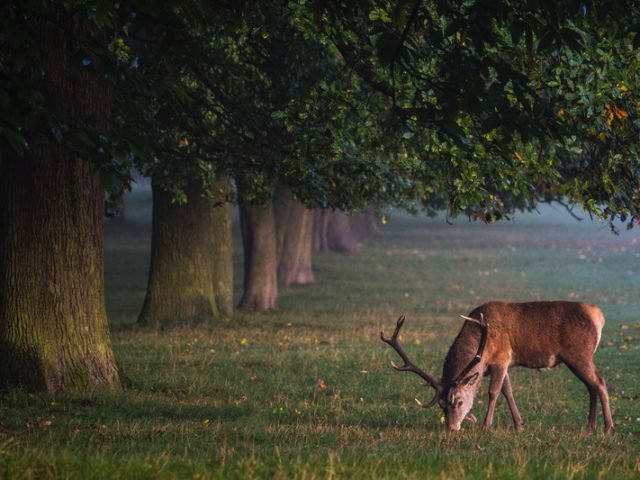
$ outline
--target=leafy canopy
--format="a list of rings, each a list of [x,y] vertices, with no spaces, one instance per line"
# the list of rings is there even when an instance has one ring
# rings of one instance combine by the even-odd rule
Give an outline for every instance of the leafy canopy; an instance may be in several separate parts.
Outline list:
[[[489,221],[552,199],[581,204],[588,212],[611,221],[618,217],[632,224],[638,220],[638,81],[639,7],[632,2],[468,0],[463,1],[303,0],[271,3],[186,1],[180,3],[29,0],[5,3],[2,7],[0,65],[0,123],[2,143],[15,154],[25,154],[29,130],[49,134],[99,166],[107,179],[122,178],[134,164],[179,194],[186,175],[197,174],[207,181],[221,174],[233,174],[250,200],[261,202],[277,183],[286,184],[308,205],[350,209],[369,204],[397,204],[410,208],[447,206],[451,214],[469,213]],[[39,68],[42,51],[32,27],[40,17],[69,26],[76,46],[70,61],[72,69],[101,76],[116,89],[116,101],[111,129],[103,133],[82,124],[40,92],[48,73]]]

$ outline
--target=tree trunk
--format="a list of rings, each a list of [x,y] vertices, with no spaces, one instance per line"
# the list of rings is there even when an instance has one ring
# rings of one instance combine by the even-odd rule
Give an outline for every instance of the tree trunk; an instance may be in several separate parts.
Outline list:
[[[361,246],[355,233],[352,228],[350,216],[340,211],[323,210],[319,210],[315,212],[314,227],[314,246],[317,251],[352,252],[358,251]]]
[[[29,134],[29,150],[23,159],[3,150],[0,159],[0,386],[21,385],[31,390],[43,390],[51,392],[120,387],[120,379],[112,349],[105,310],[103,276],[103,240],[104,190],[94,165],[77,157],[48,134]],[[99,77],[80,72],[71,66],[73,26],[70,20],[63,19],[57,24],[44,20],[33,27],[43,50],[43,94],[61,111],[77,122],[84,121],[101,131],[107,131],[113,90]]]
[[[353,214],[351,218],[351,228],[359,242],[376,236],[380,234],[380,223],[374,209],[372,208],[366,208]]]
[[[314,216],[314,238],[313,242],[314,250],[319,251],[350,252],[359,251],[362,241],[379,234],[379,224],[373,209],[369,208],[349,215],[340,211],[322,210],[316,210]]]
[[[213,278],[215,293],[215,304],[220,314],[227,316],[233,314],[233,251],[232,228],[232,213],[231,204],[226,203],[213,209],[214,241],[214,246],[212,254]],[[217,182],[213,187],[213,200],[219,202],[225,200],[231,190],[230,178],[226,177]]]
[[[240,220],[244,251],[244,292],[238,308],[243,311],[262,311],[277,310],[278,287],[277,282],[277,255],[275,221],[273,201],[269,201],[266,205],[249,205],[241,200],[240,205]]]
[[[314,212],[308,209],[300,202],[295,199],[288,189],[282,189],[276,196],[275,201],[278,265],[277,274],[278,280],[281,285],[289,286],[295,284],[306,284],[314,282],[314,275],[312,269],[313,236],[313,226]]]
[[[328,228],[329,217],[325,214],[326,210],[322,209],[318,209],[314,211],[313,226],[313,250],[316,252],[320,252],[329,251],[327,232]]]
[[[209,321],[224,313],[230,313],[229,304],[232,300],[231,227],[229,206],[215,207],[215,199],[204,196],[203,187],[198,180],[190,180],[185,190],[188,203],[180,204],[173,202],[172,193],[165,190],[152,180],[153,205],[151,258],[146,298],[139,319],[141,325],[164,326]],[[220,186],[228,188],[228,183]]]

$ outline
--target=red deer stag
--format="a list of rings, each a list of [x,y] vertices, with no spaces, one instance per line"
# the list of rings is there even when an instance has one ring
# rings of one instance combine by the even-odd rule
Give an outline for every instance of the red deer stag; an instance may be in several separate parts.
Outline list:
[[[462,316],[466,321],[449,350],[444,363],[442,377],[433,377],[412,363],[398,342],[398,335],[405,319],[401,315],[391,338],[386,338],[381,331],[381,339],[395,349],[405,363],[401,367],[391,363],[396,370],[416,373],[437,391],[432,401],[425,405],[416,400],[422,407],[427,408],[437,403],[444,411],[447,429],[458,431],[464,418],[475,422],[475,416],[469,414],[479,387],[481,376],[490,375],[489,400],[484,426],[491,426],[498,395],[501,391],[508,403],[515,428],[521,431],[523,423],[515,403],[507,369],[513,365],[536,369],[548,369],[563,363],[587,386],[590,400],[588,426],[592,431],[596,429],[597,402],[599,397],[602,404],[605,432],[610,432],[614,429],[605,380],[595,368],[593,357],[600,341],[605,319],[600,309],[593,305],[583,303],[559,301],[521,303],[499,302],[489,302],[476,308],[467,316]]]

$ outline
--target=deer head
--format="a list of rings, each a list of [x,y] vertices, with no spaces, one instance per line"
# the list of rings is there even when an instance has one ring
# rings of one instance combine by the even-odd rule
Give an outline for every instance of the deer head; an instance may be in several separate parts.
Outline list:
[[[395,329],[391,337],[387,339],[381,331],[381,340],[391,346],[400,356],[404,363],[399,366],[392,362],[392,367],[399,371],[407,371],[415,373],[425,380],[425,386],[430,386],[435,389],[435,395],[429,403],[424,404],[416,398],[417,403],[424,408],[429,408],[437,403],[443,409],[447,430],[460,430],[462,421],[466,419],[475,423],[476,419],[474,415],[469,413],[471,409],[480,384],[484,369],[482,362],[482,356],[486,345],[488,325],[482,313],[479,319],[461,316],[466,320],[479,324],[481,328],[481,337],[476,354],[466,366],[452,378],[436,377],[430,375],[412,363],[400,345],[398,339],[399,332],[405,320],[404,315],[399,318]]]

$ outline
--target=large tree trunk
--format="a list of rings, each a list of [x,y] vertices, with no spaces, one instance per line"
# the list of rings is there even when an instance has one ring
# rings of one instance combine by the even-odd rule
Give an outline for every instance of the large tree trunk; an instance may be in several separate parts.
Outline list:
[[[188,203],[180,204],[173,202],[173,194],[164,190],[156,181],[152,181],[153,202],[151,258],[146,298],[138,322],[143,325],[164,326],[209,321],[224,313],[230,313],[232,300],[231,225],[229,205],[215,207],[215,199],[205,196],[200,180],[190,180],[185,190]],[[228,188],[228,183],[220,186]]]
[[[240,220],[244,251],[244,293],[239,305],[240,311],[262,311],[277,310],[278,287],[277,282],[277,258],[275,220],[273,201],[269,201],[266,205],[249,205],[242,201],[239,206],[240,212]]]
[[[31,390],[62,391],[120,387],[120,378],[112,350],[105,309],[103,279],[103,239],[104,191],[94,166],[71,153],[61,144],[45,134],[29,134],[29,151],[24,158],[18,158],[4,149],[0,158],[0,386],[21,385]],[[79,72],[72,67],[72,24],[69,18],[56,23],[43,21],[33,27],[43,48],[44,95],[63,112],[79,122],[84,121],[103,132],[109,126],[112,90],[100,77]]]
[[[306,284],[314,282],[314,275],[312,269],[313,236],[313,224],[314,212],[308,209],[300,202],[295,199],[289,190],[282,188],[275,197],[278,266],[277,275],[279,283],[285,286],[296,284]]]

